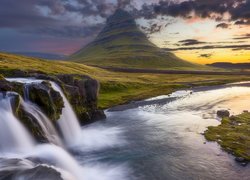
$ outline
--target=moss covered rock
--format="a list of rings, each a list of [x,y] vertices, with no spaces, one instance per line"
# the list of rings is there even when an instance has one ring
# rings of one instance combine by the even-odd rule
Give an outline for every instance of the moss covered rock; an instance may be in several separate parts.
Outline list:
[[[29,89],[29,97],[31,101],[39,106],[52,121],[55,121],[59,119],[62,112],[62,108],[64,107],[64,103],[62,98],[59,92],[55,91],[48,82],[43,82],[40,84],[32,84],[28,87]]]
[[[240,115],[228,117],[224,117],[222,120],[221,125],[220,125],[216,127],[208,127],[208,130],[205,132],[205,136],[207,140],[211,141],[215,141],[226,151],[234,155],[239,159],[243,159],[246,161],[250,161],[250,114],[249,112],[245,112],[241,114]]]
[[[67,75],[57,75],[58,79],[62,82],[61,85],[69,101],[77,115],[79,120],[81,124],[85,124],[93,122],[97,120],[103,119],[107,118],[102,110],[98,110],[97,106],[98,98],[99,86],[99,82],[87,76]]]

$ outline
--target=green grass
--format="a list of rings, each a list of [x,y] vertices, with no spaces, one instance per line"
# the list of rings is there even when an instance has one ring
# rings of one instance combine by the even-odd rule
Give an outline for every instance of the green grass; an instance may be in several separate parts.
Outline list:
[[[106,70],[77,63],[61,61],[51,61],[14,55],[5,53],[0,53],[0,73],[6,76],[10,76],[13,70],[32,71],[37,71],[51,75],[56,74],[81,74],[88,75],[100,81],[101,86],[99,98],[99,108],[107,108],[116,105],[125,103],[134,100],[138,100],[164,94],[168,94],[176,90],[193,86],[198,86],[222,84],[224,83],[250,80],[250,76],[227,76],[209,75],[175,74],[155,74],[131,73],[113,72]]]
[[[219,143],[224,150],[235,155],[235,156],[242,157],[247,160],[250,161],[250,113],[246,112],[239,115],[230,117],[231,118],[223,118],[221,125],[220,125],[216,127],[209,127],[205,134],[206,139],[210,141],[215,141]]]

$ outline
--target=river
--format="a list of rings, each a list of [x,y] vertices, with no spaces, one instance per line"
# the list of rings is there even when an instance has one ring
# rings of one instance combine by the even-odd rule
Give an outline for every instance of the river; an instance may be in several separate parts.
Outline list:
[[[57,160],[61,158],[59,167],[74,174],[77,179],[86,180],[141,180],[210,179],[235,180],[240,179],[246,180],[250,179],[250,166],[243,167],[235,162],[234,157],[221,150],[219,146],[213,142],[207,142],[202,134],[208,126],[216,126],[220,124],[220,120],[216,115],[216,111],[220,109],[228,109],[232,114],[236,114],[240,113],[244,110],[250,110],[249,104],[250,100],[250,82],[246,82],[205,88],[205,87],[179,91],[167,96],[161,96],[138,102],[134,102],[119,108],[112,108],[106,111],[107,119],[82,127],[80,135],[74,143],[69,146],[63,147],[51,147],[51,145],[36,145],[32,153],[25,153],[25,157],[29,154],[40,157],[53,157]],[[66,146],[69,140],[66,138]],[[9,156],[4,155],[5,158]]]

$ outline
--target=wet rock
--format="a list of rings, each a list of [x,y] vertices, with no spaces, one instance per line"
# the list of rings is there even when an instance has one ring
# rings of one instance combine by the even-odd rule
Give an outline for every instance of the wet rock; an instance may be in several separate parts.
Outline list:
[[[3,92],[11,91],[19,93],[21,95],[23,95],[23,85],[22,83],[12,82],[8,82],[7,80],[3,79],[1,80],[0,81],[0,91]]]
[[[48,166],[42,165],[37,165],[37,166],[32,162],[26,159],[17,159],[12,158],[14,159],[0,159],[0,179],[3,180],[17,179],[34,180],[46,180],[50,179],[57,180],[63,180],[61,176],[62,176],[62,174],[53,168]]]
[[[236,162],[240,163],[241,166],[247,166],[249,162],[249,161],[242,157],[236,157],[235,160]]]
[[[58,79],[63,82],[61,85],[63,88],[68,99],[73,108],[77,115],[78,119],[79,119],[81,124],[87,124],[98,120],[105,119],[106,117],[103,111],[98,109],[97,106],[98,100],[99,86],[100,86],[98,81],[91,78],[87,76],[80,76],[72,77],[75,75],[57,75]]]
[[[230,112],[227,110],[218,110],[217,112],[217,116],[222,118],[225,117],[229,117],[230,116]]]
[[[29,87],[29,96],[30,100],[39,106],[46,114],[51,120],[55,121],[59,119],[62,112],[62,108],[64,107],[64,103],[60,93],[54,90],[49,83],[45,82],[44,82],[40,84],[31,84]]]
[[[35,117],[31,114],[25,111],[23,107],[21,106],[20,106],[16,113],[17,118],[18,117],[22,124],[23,124],[36,140],[38,142],[43,143],[47,143],[49,142],[48,138],[40,125],[37,121]]]
[[[31,180],[46,180],[50,179],[57,180],[63,180],[62,176],[61,178],[61,173],[56,170],[55,169],[48,166],[44,166],[40,165],[34,168],[23,171],[20,172],[15,175],[17,177],[20,179]]]

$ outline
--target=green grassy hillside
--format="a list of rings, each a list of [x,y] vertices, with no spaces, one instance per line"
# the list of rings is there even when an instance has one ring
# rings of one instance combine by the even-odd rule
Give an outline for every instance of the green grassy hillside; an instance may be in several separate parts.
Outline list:
[[[178,68],[176,69],[185,68],[193,68],[198,69],[204,67],[200,65],[193,64],[189,62],[183,60],[177,57],[172,53],[164,51],[149,41],[145,34],[138,28],[135,21],[132,16],[128,13],[122,10],[117,10],[114,15],[108,18],[107,23],[103,30],[99,34],[95,40],[85,47],[72,55],[69,59],[73,61],[90,65],[106,66],[119,67],[140,68],[161,69]]]
[[[101,85],[99,100],[99,105],[101,108],[105,108],[128,102],[132,100],[137,100],[159,95],[171,93],[171,92],[182,88],[186,88],[192,86],[208,85],[221,84],[229,82],[250,80],[250,76],[230,76],[206,75],[184,74],[165,74],[131,73],[113,72],[94,67],[88,66],[83,64],[61,61],[52,61],[21,56],[4,53],[0,53],[0,79],[2,74],[5,76],[10,76],[12,72],[16,70],[29,71],[37,71],[48,74],[81,74],[88,75],[100,81]]]

